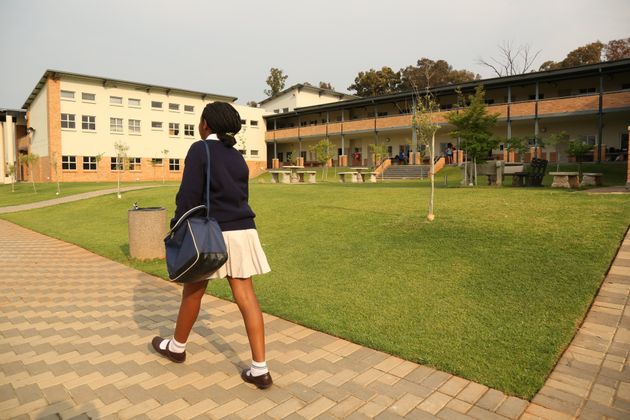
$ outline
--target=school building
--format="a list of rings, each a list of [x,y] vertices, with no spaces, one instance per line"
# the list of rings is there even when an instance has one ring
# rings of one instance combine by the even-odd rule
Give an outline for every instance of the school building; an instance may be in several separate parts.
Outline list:
[[[458,139],[451,138],[448,133],[451,129],[446,120],[446,113],[457,109],[458,97],[456,89],[460,89],[465,95],[473,93],[475,87],[481,84],[485,87],[488,112],[500,114],[494,134],[507,139],[517,136],[537,136],[543,139],[552,133],[566,131],[572,137],[594,145],[593,160],[627,159],[628,143],[628,127],[630,123],[630,59],[565,69],[482,80],[455,86],[443,86],[430,89],[441,107],[433,119],[442,126],[437,133],[436,142],[442,152],[450,142],[458,149]],[[412,91],[375,97],[353,99],[297,108],[292,111],[265,115],[268,167],[280,165],[298,152],[307,165],[315,160],[308,147],[327,137],[335,146],[336,155],[332,162],[341,166],[374,164],[369,149],[369,144],[384,144],[390,157],[402,152],[409,156],[412,163],[420,163],[418,153],[421,149],[412,126],[412,112],[416,98]],[[555,147],[535,151],[552,162],[567,160],[566,147],[557,157]],[[499,159],[520,160],[519,156],[506,156],[503,143],[493,154]],[[528,162],[533,154],[528,153],[523,158]]]
[[[271,167],[283,165],[298,153],[307,165],[316,163],[308,147],[327,137],[335,146],[334,165],[373,165],[369,144],[384,144],[391,157],[403,152],[411,163],[421,163],[420,146],[412,128],[412,118],[415,96],[412,92],[363,98],[299,83],[259,103],[258,108],[234,104],[235,97],[53,70],[46,70],[20,110],[0,109],[0,177],[0,182],[9,183],[14,175],[17,180],[54,181],[115,181],[120,173],[123,181],[181,180],[187,150],[198,138],[197,127],[203,107],[210,101],[224,101],[232,103],[241,115],[243,127],[237,138],[237,146],[248,163],[252,177]],[[630,59],[571,68],[481,80],[454,86],[440,86],[430,90],[441,106],[434,119],[442,126],[436,136],[441,151],[451,142],[459,150],[459,142],[447,134],[452,128],[446,122],[446,113],[457,109],[458,98],[456,88],[469,95],[479,83],[485,87],[488,112],[500,114],[495,134],[504,138],[527,135],[542,138],[561,131],[595,146],[591,158],[596,161],[627,160],[630,119]],[[552,162],[568,160],[566,151],[548,147],[535,152]],[[493,154],[500,159],[529,161],[533,154],[528,152],[523,156],[508,155],[501,145]],[[30,172],[19,158],[29,153],[40,156]],[[117,145],[125,149],[123,157]]]

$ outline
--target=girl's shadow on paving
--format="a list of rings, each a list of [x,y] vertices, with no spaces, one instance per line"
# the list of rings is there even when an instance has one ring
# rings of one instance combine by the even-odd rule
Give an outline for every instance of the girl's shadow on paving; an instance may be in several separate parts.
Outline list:
[[[133,319],[136,325],[140,330],[153,333],[147,335],[147,352],[155,353],[151,345],[151,340],[155,334],[169,339],[173,334],[181,297],[181,287],[176,289],[164,281],[161,285],[156,278],[144,273],[137,273],[136,282],[133,293]],[[220,353],[233,364],[235,369],[239,372],[248,365],[241,360],[235,348],[222,337],[218,332],[221,328],[214,329],[210,327],[211,321],[211,315],[203,308],[208,302],[203,302],[198,319],[190,335],[197,334],[204,338],[212,347],[213,352]],[[226,334],[233,334],[229,330]]]

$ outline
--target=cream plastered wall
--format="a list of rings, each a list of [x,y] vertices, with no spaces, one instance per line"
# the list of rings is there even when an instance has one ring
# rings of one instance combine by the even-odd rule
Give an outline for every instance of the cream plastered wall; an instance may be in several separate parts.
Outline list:
[[[29,125],[35,130],[32,136],[31,148],[31,152],[36,154],[41,157],[48,156],[49,152],[48,129],[48,119],[47,88],[46,83],[31,104],[29,110]]]
[[[261,106],[269,113],[274,113],[274,110],[278,110],[280,114],[283,113],[283,109],[287,107],[289,111],[293,111],[296,108],[324,104],[334,102],[338,102],[339,98],[335,95],[325,94],[320,95],[316,92],[312,92],[306,89],[300,89],[294,88],[284,94],[265,103]]]
[[[296,107],[303,107],[324,104],[334,102],[338,102],[339,98],[334,95],[325,94],[320,95],[316,92],[313,92],[309,90],[303,89],[296,95]]]
[[[261,108],[267,111],[268,114],[273,114],[275,109],[279,110],[279,113],[283,113],[283,109],[287,107],[290,112],[295,109],[297,101],[296,97],[297,89],[292,89],[284,94],[272,99],[269,101],[263,104]]]
[[[243,141],[245,143],[245,152],[244,156],[246,160],[253,161],[266,161],[265,122],[262,117],[268,113],[263,109],[234,104],[235,109],[239,112],[241,119],[247,121],[242,126],[240,132],[236,135],[237,143],[236,147],[242,150]],[[257,121],[256,125],[252,124],[252,121]]]
[[[74,156],[93,156],[102,152],[107,156],[116,156],[115,142],[125,143],[129,148],[126,154],[130,157],[163,158],[162,150],[169,150],[168,157],[183,159],[192,143],[198,139],[198,126],[199,118],[205,102],[198,96],[175,93],[169,94],[165,91],[156,89],[148,91],[129,85],[104,85],[99,81],[76,79],[65,77],[61,79],[61,114],[75,114],[76,129],[62,128],[62,154]],[[96,127],[95,131],[82,129],[82,117],[84,116],[95,116]],[[110,118],[122,118],[122,132],[118,133],[110,131]],[[140,120],[140,134],[132,133],[129,128],[129,120]],[[169,134],[169,123],[179,123],[179,134]],[[75,93],[74,101],[63,97],[63,91],[71,91]],[[82,93],[95,94],[95,100],[91,101],[82,99]],[[122,98],[122,105],[110,104],[112,96]],[[193,125],[192,135],[185,135],[185,124]],[[156,109],[150,105],[152,101],[162,102],[162,109]],[[169,103],[179,104],[179,111],[169,110]],[[140,106],[130,105],[129,99],[140,100]],[[194,106],[193,112],[184,112],[184,105]],[[153,121],[162,123],[161,129],[151,127]]]

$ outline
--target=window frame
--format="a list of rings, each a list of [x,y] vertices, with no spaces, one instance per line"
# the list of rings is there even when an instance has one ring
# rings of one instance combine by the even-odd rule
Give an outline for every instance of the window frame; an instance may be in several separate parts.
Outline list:
[[[124,119],[122,118],[114,117],[110,117],[110,133],[120,134],[124,133]],[[114,127],[114,120],[119,120],[120,122],[120,130],[115,130]]]
[[[71,130],[76,130],[76,114],[62,113],[61,114],[61,127],[62,129]],[[64,116],[68,117],[66,122],[65,120],[64,122]],[[64,127],[64,123],[69,126]]]
[[[131,135],[141,135],[141,120],[137,119],[128,119],[128,134]],[[134,123],[133,128],[132,127],[132,122]],[[136,127],[135,122],[137,122],[137,126]]]
[[[178,123],[173,123],[169,122],[169,136],[174,137],[179,137],[180,130],[179,127],[180,124]]]
[[[118,96],[110,95],[109,100],[109,104],[113,106],[123,106],[124,104],[124,99],[122,96]],[[120,99],[120,102],[113,101],[116,99]]]
[[[96,156],[83,156],[82,159],[82,167],[84,171],[96,171],[97,169],[97,163]]]
[[[96,121],[96,116],[90,115],[82,115],[82,131],[95,132],[96,130],[96,124],[95,119]],[[87,117],[87,122],[86,120]],[[87,129],[86,127],[87,124]]]
[[[77,170],[76,161],[76,156],[68,155],[62,155],[62,170],[68,171]]]
[[[176,158],[169,158],[169,171],[172,172],[176,172],[181,170],[180,161],[180,159]]]

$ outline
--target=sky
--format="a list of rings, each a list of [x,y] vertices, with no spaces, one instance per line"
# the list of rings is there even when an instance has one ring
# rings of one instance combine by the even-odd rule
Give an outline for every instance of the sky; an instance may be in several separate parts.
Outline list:
[[[360,71],[389,66],[395,70],[415,64],[419,58],[444,59],[456,69],[466,69],[487,77],[493,77],[492,71],[478,63],[480,58],[498,57],[498,45],[509,41],[513,46],[528,45],[533,52],[540,51],[535,68],[547,60],[561,61],[569,51],[596,40],[602,41],[630,37],[630,0],[391,0],[374,2],[363,0],[320,0],[316,2],[293,0],[231,0],[225,1],[199,0],[0,0],[0,108],[20,108],[46,69],[51,69],[238,97],[241,104],[265,99],[266,80],[271,67],[281,68],[288,77],[286,84],[330,82],[337,91],[346,92]]]

